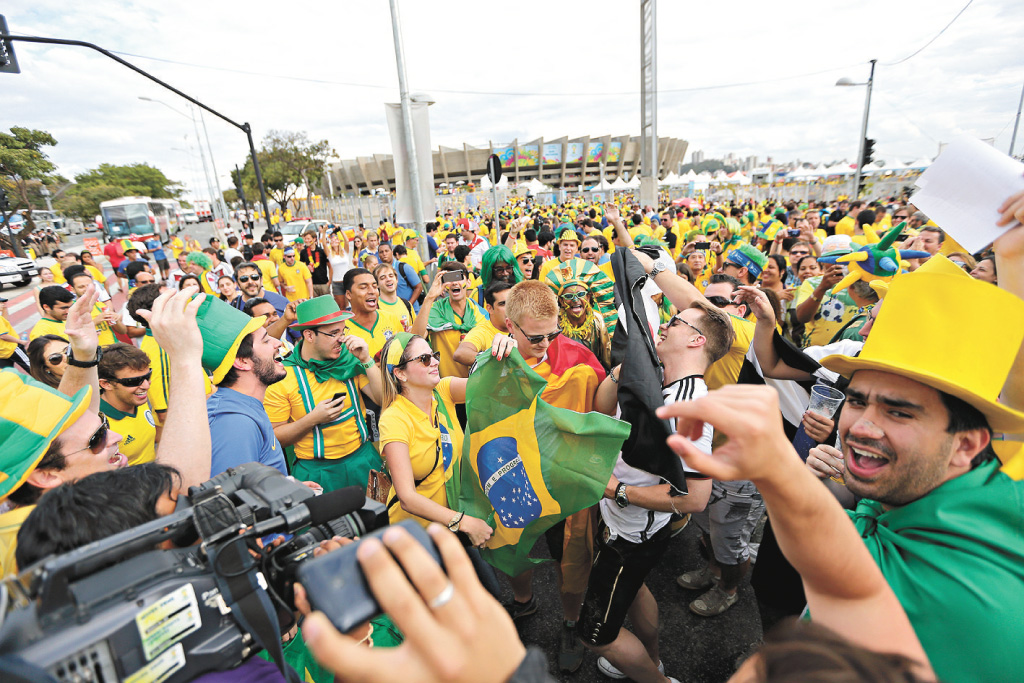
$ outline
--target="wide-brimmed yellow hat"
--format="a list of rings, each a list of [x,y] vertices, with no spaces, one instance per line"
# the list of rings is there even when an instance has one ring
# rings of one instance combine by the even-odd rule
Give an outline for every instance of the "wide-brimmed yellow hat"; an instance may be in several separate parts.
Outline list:
[[[820,362],[830,370],[849,377],[859,370],[875,370],[903,376],[959,398],[983,413],[994,432],[1024,433],[1024,413],[999,403],[998,397],[1024,338],[1024,300],[981,280],[937,273],[919,272],[912,275],[896,277],[889,285],[885,301],[859,356],[830,355]]]
[[[963,269],[957,266],[950,260],[946,257],[940,254],[936,254],[930,258],[915,271],[912,273],[905,273],[896,277],[904,277],[911,274],[932,273],[937,273],[966,278],[971,278]],[[886,297],[891,280],[872,280],[869,284],[881,300]]]

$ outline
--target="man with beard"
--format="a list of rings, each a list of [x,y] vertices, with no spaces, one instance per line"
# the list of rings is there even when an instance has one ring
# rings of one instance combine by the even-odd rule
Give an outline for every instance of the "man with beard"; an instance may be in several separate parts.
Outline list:
[[[274,305],[280,317],[284,315],[284,311],[289,302],[286,297],[273,291],[265,290],[260,269],[256,263],[246,262],[239,265],[235,272],[236,277],[242,296],[231,302],[233,306],[241,310],[246,302],[254,298],[261,298]]]
[[[199,326],[204,338],[204,351],[211,347],[204,355],[204,366],[213,371],[213,379],[219,389],[209,397],[206,404],[212,443],[211,477],[231,467],[254,461],[273,467],[288,475],[283,451],[276,437],[269,417],[262,406],[268,386],[284,379],[286,373],[278,355],[282,343],[269,334],[264,326],[266,316],[251,317],[218,300],[211,300],[211,304],[200,309]]]
[[[283,362],[286,377],[266,390],[264,405],[277,438],[283,446],[294,445],[296,460],[291,473],[299,480],[316,482],[328,491],[355,485],[365,487],[370,469],[381,469],[382,461],[374,445],[375,425],[366,418],[367,410],[363,395],[376,403],[380,401],[381,375],[363,338],[346,332],[354,321],[352,313],[341,311],[332,296],[326,295],[300,303],[296,308],[297,320],[291,327],[300,331],[301,337],[294,350]],[[362,269],[354,269],[346,273],[346,285],[351,283],[349,276],[356,272],[355,278],[368,278],[372,283],[374,307],[376,303],[376,285],[372,275]],[[349,295],[354,309],[358,307],[357,299]]]

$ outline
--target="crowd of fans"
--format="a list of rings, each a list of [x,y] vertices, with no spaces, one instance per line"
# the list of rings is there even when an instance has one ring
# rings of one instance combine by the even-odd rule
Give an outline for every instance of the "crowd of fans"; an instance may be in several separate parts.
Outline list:
[[[1023,673],[1010,643],[1020,634],[1024,594],[1024,350],[1024,227],[1014,227],[982,252],[970,254],[906,200],[638,205],[629,198],[598,204],[579,199],[555,206],[515,200],[495,217],[472,211],[438,213],[422,235],[386,221],[355,233],[330,226],[290,241],[278,231],[199,243],[187,237],[113,241],[102,250],[112,274],[91,254],[49,249],[57,264],[39,269],[38,320],[25,341],[15,333],[0,299],[0,422],[7,446],[0,467],[0,573],[8,574],[170,511],[187,488],[241,463],[261,462],[320,491],[365,486],[384,472],[391,487],[384,500],[392,523],[411,518],[428,528],[444,559],[444,572],[398,528],[360,547],[358,558],[387,616],[343,637],[319,614],[308,615],[285,657],[314,680],[548,680],[546,658],[519,643],[514,624],[538,613],[531,571],[504,577],[483,556],[497,521],[465,514],[445,490],[467,444],[467,384],[479,357],[519,355],[547,384],[540,398],[559,409],[619,416],[642,389],[622,351],[628,335],[650,338],[655,359],[644,377],[659,382],[650,411],[672,428],[669,444],[684,464],[673,478],[617,461],[603,498],[548,529],[544,539],[556,566],[562,620],[556,662],[561,672],[575,672],[592,650],[605,677],[670,682],[659,653],[674,646],[658,636],[658,600],[644,580],[692,520],[706,564],[676,577],[693,613],[710,620],[736,605],[744,580],[753,585],[766,638],[732,680],[1017,680]],[[124,489],[119,508],[71,513],[84,500]],[[1024,192],[991,211],[1005,225],[1024,220]],[[254,657],[231,681],[275,672],[272,662]],[[814,402],[817,388],[842,391],[842,406],[828,412]],[[585,468],[587,453],[565,452],[556,457]],[[514,596],[502,609],[496,601],[506,583]],[[350,542],[335,538],[322,551]]]

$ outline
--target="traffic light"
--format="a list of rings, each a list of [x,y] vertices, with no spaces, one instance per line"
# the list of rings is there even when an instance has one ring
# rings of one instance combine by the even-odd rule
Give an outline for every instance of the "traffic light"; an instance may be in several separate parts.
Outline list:
[[[9,210],[9,203],[6,190],[0,185],[0,211],[5,212]]]
[[[0,40],[0,73],[20,73],[20,71],[11,41],[7,40]],[[10,35],[7,26],[5,18],[0,14],[0,35]]]
[[[861,162],[861,168],[865,167],[873,161],[873,156],[875,140],[870,138],[865,138],[864,142],[863,155]]]

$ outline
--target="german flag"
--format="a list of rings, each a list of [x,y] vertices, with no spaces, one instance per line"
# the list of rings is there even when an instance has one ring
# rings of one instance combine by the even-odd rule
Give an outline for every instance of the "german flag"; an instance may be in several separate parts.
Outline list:
[[[528,558],[535,541],[548,529],[570,515],[596,504],[602,497],[620,449],[631,428],[628,424],[599,413],[581,413],[554,407],[539,398],[548,383],[527,365],[516,350],[506,361],[496,361],[488,354],[481,354],[467,386],[467,429],[461,473],[460,511],[485,520],[496,530],[482,554],[489,563],[510,575],[518,575],[540,561]]]

